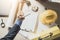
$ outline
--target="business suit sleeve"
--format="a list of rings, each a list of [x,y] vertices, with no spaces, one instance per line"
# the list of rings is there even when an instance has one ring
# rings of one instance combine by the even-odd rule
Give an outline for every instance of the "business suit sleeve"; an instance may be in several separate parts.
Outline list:
[[[5,37],[1,39],[0,40],[13,40],[19,31],[20,29],[20,27],[22,23],[22,22],[21,20],[19,26],[18,24],[14,24],[14,26],[13,26]]]

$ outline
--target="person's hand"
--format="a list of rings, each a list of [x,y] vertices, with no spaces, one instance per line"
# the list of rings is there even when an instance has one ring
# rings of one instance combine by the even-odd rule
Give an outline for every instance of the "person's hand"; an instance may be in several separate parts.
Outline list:
[[[25,18],[23,13],[24,12],[20,11],[17,16],[17,18],[15,22],[15,24],[19,25],[20,27],[22,23]]]
[[[19,15],[18,16],[19,21],[20,20],[24,20],[25,19],[24,15],[22,11],[21,10]]]
[[[23,20],[26,18],[22,15],[20,15],[19,14],[18,19]]]

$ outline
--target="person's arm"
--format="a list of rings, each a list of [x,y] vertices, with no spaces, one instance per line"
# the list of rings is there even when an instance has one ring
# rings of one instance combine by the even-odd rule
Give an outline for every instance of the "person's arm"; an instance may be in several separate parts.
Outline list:
[[[18,19],[15,23],[14,25],[10,30],[6,36],[0,39],[1,40],[13,40],[19,31],[20,29],[20,27],[24,18],[23,15],[20,15]]]
[[[21,24],[22,24],[22,21],[20,19],[19,23],[20,21],[20,26],[18,22],[18,24],[14,24],[14,26],[13,26],[5,37],[1,39],[0,40],[13,40],[17,33],[19,32]]]

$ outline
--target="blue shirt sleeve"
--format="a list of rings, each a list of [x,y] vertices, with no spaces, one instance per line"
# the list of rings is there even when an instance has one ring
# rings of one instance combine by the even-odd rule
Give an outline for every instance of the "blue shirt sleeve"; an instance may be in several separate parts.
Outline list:
[[[15,23],[14,25],[10,30],[7,35],[6,35],[2,38],[0,40],[13,40],[19,31],[20,29],[21,23],[22,25],[22,20],[20,20],[18,19]]]
[[[23,21],[18,19],[15,23],[16,24],[20,26],[21,26],[22,22]]]

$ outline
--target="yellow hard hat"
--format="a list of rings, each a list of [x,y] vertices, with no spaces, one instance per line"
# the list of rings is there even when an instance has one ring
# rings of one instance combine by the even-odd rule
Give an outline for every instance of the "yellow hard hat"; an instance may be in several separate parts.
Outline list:
[[[45,10],[39,17],[41,22],[44,24],[48,25],[55,22],[57,18],[57,14],[56,11],[52,10]]]

